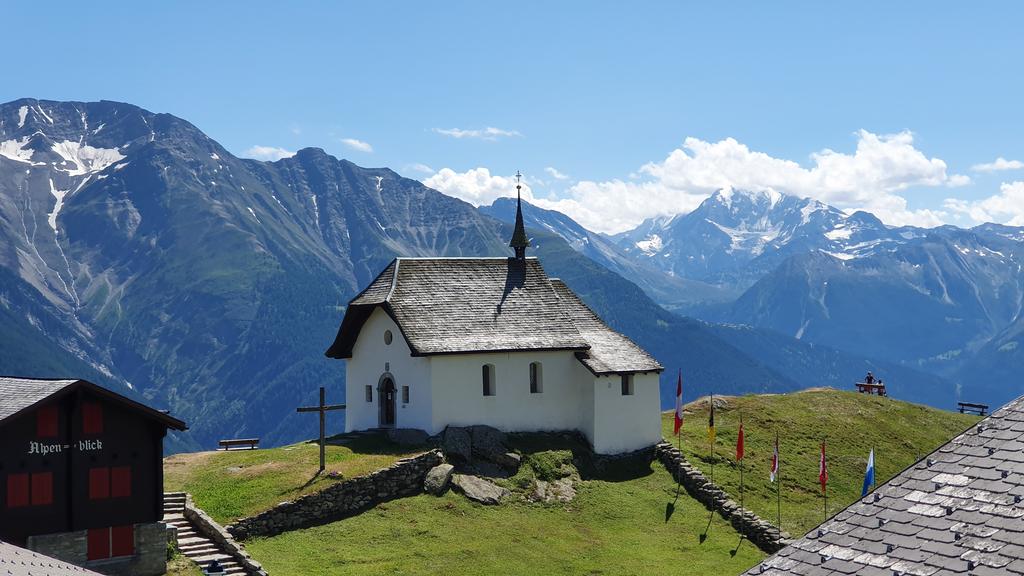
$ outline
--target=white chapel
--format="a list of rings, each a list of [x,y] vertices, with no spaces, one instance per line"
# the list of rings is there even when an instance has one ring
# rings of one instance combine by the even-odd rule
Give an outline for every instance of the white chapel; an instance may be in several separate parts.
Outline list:
[[[660,441],[659,363],[627,337],[611,329],[560,280],[548,277],[537,258],[525,256],[528,242],[519,205],[511,244],[516,256],[495,258],[396,258],[348,306],[335,341],[326,353],[329,358],[346,359],[346,431],[393,427],[419,429],[433,435],[451,426],[486,424],[507,432],[578,430],[589,440],[595,453],[612,454],[642,449]]]

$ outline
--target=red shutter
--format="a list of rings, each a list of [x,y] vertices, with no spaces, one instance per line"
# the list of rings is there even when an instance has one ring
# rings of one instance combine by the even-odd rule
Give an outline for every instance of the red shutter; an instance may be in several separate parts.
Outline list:
[[[103,416],[102,405],[96,402],[90,402],[82,404],[83,433],[87,435],[98,435],[103,433]]]
[[[111,557],[110,550],[110,528],[95,528],[87,530],[87,560],[97,560]]]
[[[23,474],[9,474],[7,480],[7,507],[11,508],[29,506],[29,474],[21,473]]]
[[[37,436],[41,438],[57,437],[58,433],[58,407],[55,405],[51,405],[40,408],[36,413],[37,417]]]
[[[33,506],[40,505],[49,505],[53,503],[53,472],[45,472],[43,473],[33,473],[31,476],[31,503]]]
[[[107,499],[110,495],[110,469],[105,467],[89,469],[89,499],[93,500],[100,499]]]
[[[134,554],[134,525],[120,526],[111,528],[111,557],[117,557],[130,556]]]
[[[131,467],[126,466],[116,467],[111,469],[111,498],[131,497]]]

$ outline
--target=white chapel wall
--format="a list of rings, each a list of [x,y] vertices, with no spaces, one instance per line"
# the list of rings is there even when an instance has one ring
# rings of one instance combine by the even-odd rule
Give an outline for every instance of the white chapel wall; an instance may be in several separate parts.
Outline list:
[[[443,355],[431,357],[431,372],[434,410],[432,427],[428,431],[432,433],[440,432],[447,425],[462,425],[485,424],[506,431],[544,431],[582,429],[583,413],[591,405],[584,402],[586,387],[592,386],[592,378],[571,352],[527,352]],[[493,364],[495,368],[495,396],[483,396],[482,369],[483,364]],[[530,363],[536,361],[542,364],[542,392],[535,394],[530,391]]]
[[[591,440],[595,452],[607,454],[621,453],[641,449],[656,443],[661,440],[659,376],[657,373],[633,375],[633,395],[622,396],[621,379],[619,375],[597,377],[592,380],[594,392],[594,431]]]
[[[395,426],[401,428],[416,428],[431,431],[431,392],[430,361],[425,357],[411,357],[410,349],[396,324],[379,306],[371,315],[362,328],[354,347],[352,357],[346,361],[346,431],[360,430],[379,427],[379,402],[378,383],[386,368],[393,378],[396,388]],[[407,405],[402,402],[402,386],[409,386],[410,401]],[[369,403],[365,400],[365,385],[370,385],[373,390],[373,401]],[[385,344],[384,334],[387,329],[392,333],[391,345]]]

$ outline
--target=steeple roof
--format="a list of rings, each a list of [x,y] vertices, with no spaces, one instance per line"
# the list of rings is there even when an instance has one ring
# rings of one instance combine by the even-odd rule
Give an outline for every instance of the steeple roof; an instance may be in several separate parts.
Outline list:
[[[526,235],[521,206],[521,185],[520,181],[521,175],[517,170],[516,178],[517,182],[516,186],[517,192],[517,209],[513,235],[509,245],[515,250],[516,258],[522,260],[525,256],[525,250],[529,245],[529,241]]]

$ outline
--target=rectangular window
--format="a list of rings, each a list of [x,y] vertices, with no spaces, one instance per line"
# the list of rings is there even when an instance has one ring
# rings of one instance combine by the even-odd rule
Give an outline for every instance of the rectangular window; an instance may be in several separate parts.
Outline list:
[[[530,388],[530,392],[534,394],[541,393],[542,391],[542,370],[540,362],[534,362],[529,365]]]
[[[30,502],[29,495],[29,474],[23,473],[18,474],[10,474],[7,478],[7,507],[12,508],[28,506]]]
[[[87,560],[99,560],[111,558],[130,556],[134,555],[134,525],[88,529],[87,534]]]
[[[366,402],[372,402],[373,400],[373,395],[372,386],[370,385],[366,385],[365,388],[365,398]]]
[[[87,530],[87,560],[95,560],[110,558],[110,528],[95,528]]]
[[[58,407],[55,405],[41,407],[37,412],[37,437],[44,438],[56,437],[58,434]]]
[[[31,474],[31,503],[33,506],[42,505],[49,505],[53,503],[53,472],[45,472],[43,473],[35,473]]]
[[[100,467],[89,469],[89,500],[105,499],[110,497],[110,469],[106,467]]]
[[[405,404],[409,403],[409,387],[407,386],[403,386],[402,389],[402,403],[406,403]]]
[[[102,405],[97,402],[89,402],[83,404],[82,409],[83,433],[87,435],[98,435],[103,433],[103,416]]]
[[[495,396],[494,368],[493,365],[485,364],[482,368],[482,392],[484,396]]]
[[[633,377],[632,375],[621,375],[621,393],[623,396],[634,395]]]
[[[116,498],[131,497],[131,467],[127,466],[120,467],[115,467],[111,469],[111,479],[110,486],[111,497]]]
[[[119,526],[111,528],[111,557],[117,557],[130,556],[134,554],[134,528],[131,524],[127,526]]]

